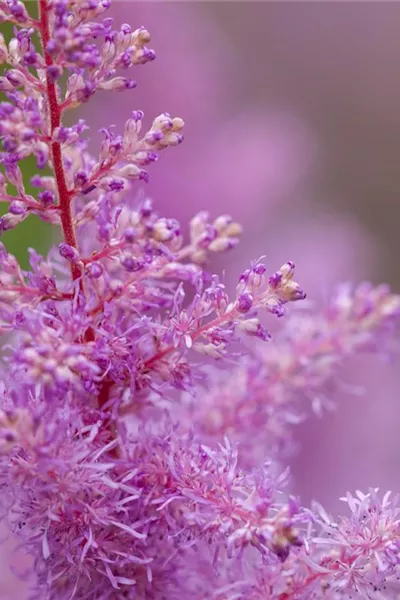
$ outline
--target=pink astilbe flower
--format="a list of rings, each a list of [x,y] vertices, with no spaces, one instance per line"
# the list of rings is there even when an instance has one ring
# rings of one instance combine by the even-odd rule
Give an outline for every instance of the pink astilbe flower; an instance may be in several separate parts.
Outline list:
[[[391,293],[386,286],[375,287],[365,283],[354,289],[349,285],[340,286],[327,305],[319,310],[311,306],[292,311],[275,337],[274,343],[256,349],[250,358],[229,374],[216,375],[217,383],[202,395],[202,402],[195,399],[189,403],[188,410],[191,418],[209,441],[227,435],[240,442],[242,460],[246,460],[251,464],[274,454],[282,458],[282,452],[292,446],[292,426],[303,420],[307,408],[306,399],[315,412],[320,415],[324,407],[330,407],[334,399],[335,381],[340,367],[353,355],[363,352],[383,353],[384,343],[391,342],[391,334],[400,309],[400,297]]]
[[[305,509],[287,488],[289,472],[277,465],[276,447],[286,441],[300,399],[315,396],[331,382],[336,366],[354,352],[379,347],[398,311],[399,299],[385,287],[341,289],[324,312],[295,312],[274,345],[263,319],[285,315],[287,304],[306,298],[294,277],[294,262],[288,261],[274,272],[257,260],[241,274],[234,294],[203,266],[210,255],[235,248],[242,228],[226,214],[212,217],[203,210],[191,219],[187,243],[178,220],[157,215],[147,196],[131,194],[134,181],[148,182],[147,168],[159,158],[160,151],[182,143],[183,119],[163,113],[142,133],[143,112],[134,110],[120,134],[103,127],[104,139],[95,158],[87,150],[83,120],[66,128],[62,121],[65,112],[90,100],[98,92],[133,90],[135,81],[120,74],[154,59],[148,31],[123,25],[114,31],[111,19],[102,18],[110,0],[39,0],[39,19],[31,18],[19,0],[0,0],[0,15],[15,24],[15,37],[7,44],[1,39],[1,60],[11,66],[0,79],[7,101],[1,104],[2,199],[11,205],[0,223],[2,232],[14,227],[30,213],[61,226],[63,240],[44,259],[30,250],[30,271],[24,271],[2,244],[0,248],[0,328],[8,337],[4,350],[0,404],[0,479],[2,516],[32,560],[29,597],[33,600],[84,600],[208,598],[223,600],[238,598],[309,598],[331,589],[334,599],[358,592],[378,599],[385,578],[391,581],[396,574],[397,512],[385,496],[380,506],[376,495],[348,497],[354,520],[333,525],[320,507]],[[34,196],[26,194],[21,160],[34,154],[38,170],[31,183],[39,190]],[[225,384],[214,387],[239,356],[241,361]],[[249,449],[254,441],[257,460],[253,469]],[[222,367],[218,375],[209,365],[217,359]],[[327,543],[319,529],[335,534]],[[267,445],[260,440],[260,428],[265,428]],[[365,563],[354,569],[354,559]]]
[[[390,491],[384,495],[379,494],[377,489],[371,489],[367,494],[357,491],[355,495],[349,494],[343,499],[348,505],[350,515],[332,519],[318,503],[313,504],[314,521],[309,523],[306,544],[292,551],[284,562],[265,562],[261,565],[253,556],[251,561],[244,560],[238,565],[225,564],[218,573],[210,574],[211,584],[203,597],[212,597],[221,600],[234,600],[240,598],[255,600],[269,599],[274,600],[312,600],[318,598],[327,598],[331,600],[353,599],[358,600],[384,600],[397,597],[400,588],[398,559],[399,545],[399,498],[391,498]]]
[[[285,558],[291,546],[300,544],[298,525],[309,519],[294,501],[285,498],[280,488],[285,482],[285,476],[274,478],[270,468],[246,474],[237,470],[237,451],[227,443],[215,451],[188,438],[174,436],[174,431],[161,435],[143,434],[125,446],[126,456],[109,458],[119,441],[104,442],[101,433],[101,421],[85,427],[82,413],[64,411],[57,420],[34,418],[28,409],[4,410],[1,415],[3,455],[9,451],[2,472],[3,506],[9,502],[10,519],[36,558],[37,584],[35,598],[46,597],[50,580],[53,597],[68,598],[72,593],[78,597],[112,598],[115,590],[133,586],[143,595],[154,579],[155,593],[164,578],[163,565],[169,562],[173,554],[179,554],[205,540],[215,551],[214,561],[219,553],[226,552],[230,559],[252,546],[264,554]],[[104,591],[105,579],[109,582],[109,591]]]

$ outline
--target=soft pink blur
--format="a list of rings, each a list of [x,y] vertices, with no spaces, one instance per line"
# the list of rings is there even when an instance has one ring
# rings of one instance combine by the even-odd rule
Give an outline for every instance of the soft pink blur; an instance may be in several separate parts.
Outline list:
[[[30,561],[25,555],[17,552],[17,542],[7,530],[4,525],[0,525],[0,538],[1,542],[0,551],[0,563],[2,567],[0,571],[0,596],[1,600],[23,600],[27,594],[27,584],[23,579],[24,571],[28,569]],[[14,573],[18,573],[17,577]]]
[[[337,409],[334,413],[326,415],[321,419],[316,418],[300,426],[297,437],[301,450],[294,460],[293,471],[297,479],[297,490],[306,506],[312,499],[316,499],[329,509],[337,513],[343,510],[339,498],[348,490],[366,490],[370,487],[378,487],[382,491],[391,490],[395,493],[399,492],[398,473],[398,464],[400,415],[398,410],[399,362],[384,364],[375,357],[351,361],[340,380],[343,390],[337,398]],[[354,394],[355,385],[360,389],[361,395]]]
[[[126,4],[115,4],[116,21],[133,20],[151,30],[154,48],[160,52],[156,62],[137,72],[138,91],[119,97],[120,112],[111,118],[120,129],[131,108],[146,107],[149,120],[164,109],[184,117],[187,122],[185,143],[176,151],[162,157],[151,173],[151,182],[147,190],[161,212],[178,217],[183,223],[199,209],[210,209],[214,215],[229,212],[245,226],[242,245],[229,256],[220,257],[213,266],[220,271],[225,268],[225,281],[231,290],[237,276],[251,260],[264,254],[272,270],[290,258],[297,262],[297,278],[308,292],[308,297],[320,301],[327,298],[333,286],[343,280],[361,281],[380,271],[379,248],[355,218],[338,214],[333,208],[344,201],[319,183],[330,154],[309,124],[302,117],[305,91],[300,76],[301,68],[311,85],[318,86],[312,79],[313,65],[322,66],[326,35],[329,58],[335,34],[329,27],[313,42],[318,43],[315,53],[308,43],[308,24],[299,6],[295,11],[301,25],[289,21],[284,9],[238,4],[229,11],[225,6],[209,8],[202,4],[155,4],[134,3],[128,17]],[[396,382],[395,368],[361,359],[348,365],[342,379],[351,385],[362,384],[367,390],[361,398],[342,391],[337,398],[338,411],[320,420],[313,417],[299,429],[300,452],[293,462],[295,485],[305,503],[316,497],[332,509],[340,505],[338,500],[347,490],[371,485],[396,486],[395,458],[397,443],[395,426],[386,427],[393,411]],[[288,109],[289,103],[254,104],[254,94],[246,93],[246,85],[252,76],[254,93],[257,73],[264,76],[273,60],[253,65],[248,37],[254,33],[261,39],[266,26],[262,15],[272,15],[283,33],[292,24],[290,40],[294,50],[301,43],[303,53],[308,54],[308,62],[293,74],[293,97],[298,99],[300,110]],[[205,14],[214,10],[221,15],[226,14],[235,34],[229,42]],[[93,121],[100,126],[109,115],[109,107],[99,96]],[[345,80],[351,82],[352,76],[343,60],[328,65],[334,77],[338,68],[344,71]],[[273,71],[270,78],[282,95],[283,84],[278,71]],[[283,66],[288,71],[282,44],[277,42]],[[319,18],[327,25],[326,20],[318,9]],[[271,47],[277,38],[275,32],[270,41]],[[272,89],[270,98],[277,98]]]
[[[265,221],[267,208],[285,199],[293,198],[296,188],[306,173],[315,153],[315,141],[311,133],[295,115],[276,110],[272,113],[245,106],[237,109],[235,99],[240,90],[241,84],[234,48],[229,45],[220,30],[204,17],[201,5],[177,3],[129,3],[116,2],[113,7],[116,24],[134,21],[135,26],[144,24],[152,35],[151,47],[155,48],[157,55],[156,61],[143,67],[138,67],[134,75],[139,85],[133,92],[114,96],[115,111],[110,110],[109,98],[99,95],[83,113],[93,129],[91,137],[96,144],[101,136],[94,133],[105,124],[116,124],[116,130],[121,132],[125,120],[133,109],[145,109],[145,124],[150,125],[153,118],[163,112],[183,117],[186,123],[184,144],[173,152],[165,153],[150,173],[151,179],[146,191],[154,198],[160,211],[178,217],[184,222],[198,211],[206,208],[214,212],[228,212],[241,221],[254,218],[255,211],[259,211]]]

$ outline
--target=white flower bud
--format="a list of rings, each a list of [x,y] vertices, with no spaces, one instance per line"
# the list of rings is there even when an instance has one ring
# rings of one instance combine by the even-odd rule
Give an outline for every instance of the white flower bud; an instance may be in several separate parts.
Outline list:
[[[122,77],[116,77],[110,80],[101,82],[98,86],[98,89],[105,90],[118,91],[122,91],[131,88],[135,86],[134,82],[126,78]]]
[[[247,319],[239,322],[237,325],[238,329],[246,333],[253,334],[257,332],[258,327],[260,323],[258,318],[250,318],[252,319]]]
[[[134,164],[128,164],[118,170],[118,174],[122,177],[125,177],[129,179],[135,179],[139,178],[142,171],[139,167]]]
[[[150,42],[151,40],[151,36],[149,32],[149,31],[144,28],[139,28],[132,33],[130,42],[132,46],[142,46]]]

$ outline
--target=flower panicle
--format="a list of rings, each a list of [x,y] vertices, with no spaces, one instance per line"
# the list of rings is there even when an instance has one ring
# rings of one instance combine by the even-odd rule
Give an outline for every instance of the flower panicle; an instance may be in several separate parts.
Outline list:
[[[299,305],[299,310],[292,310],[277,333],[272,344],[264,345],[255,350],[254,354],[227,376],[223,374],[214,377],[214,384],[204,393],[202,402],[190,407],[191,414],[206,437],[229,435],[241,444],[242,459],[253,464],[268,450],[281,456],[283,449],[292,450],[292,428],[305,419],[304,398],[308,399],[314,412],[320,415],[324,407],[330,408],[334,399],[334,379],[339,376],[341,367],[351,358],[361,353],[383,355],[395,351],[394,344],[397,331],[400,305],[400,296],[392,292],[388,286],[373,286],[363,282],[358,286],[343,285],[335,291],[327,305],[319,307]],[[249,426],[252,432],[252,439],[248,437]]]
[[[316,591],[322,593],[327,590],[336,597],[344,593],[360,598],[374,599],[395,597],[398,587],[399,568],[398,563],[399,539],[399,497],[392,497],[390,491],[380,495],[378,487],[365,493],[358,491],[354,494],[348,493],[342,500],[347,504],[349,515],[334,519],[316,502],[313,507],[315,522],[309,536],[308,542],[299,554],[299,576],[293,588],[288,584],[286,591],[288,597],[296,591],[310,594]]]
[[[193,357],[226,358],[232,345],[244,335],[266,340],[270,337],[258,317],[261,310],[281,317],[285,303],[305,297],[293,278],[295,265],[288,263],[269,278],[263,265],[257,264],[243,274],[232,300],[216,275],[210,278],[202,268],[209,255],[236,247],[242,228],[228,214],[213,219],[204,211],[192,218],[187,244],[176,219],[158,216],[146,195],[136,202],[130,198],[134,185],[148,182],[148,169],[165,149],[182,143],[184,120],[162,113],[143,134],[144,112],[133,110],[121,133],[105,127],[97,158],[88,153],[85,120],[64,125],[65,112],[89,101],[96,92],[133,90],[137,82],[126,72],[155,59],[148,30],[123,25],[117,30],[104,14],[111,3],[107,0],[38,0],[38,18],[33,18],[19,0],[0,1],[0,17],[15,24],[13,39],[0,38],[0,60],[4,67],[0,82],[6,100],[0,104],[1,165],[0,194],[9,209],[0,221],[0,233],[6,233],[32,214],[61,227],[63,240],[44,258],[30,249],[30,270],[23,270],[2,243],[0,247],[0,328],[13,336],[3,355],[5,364],[0,411],[0,483],[9,524],[35,559],[31,598],[111,598],[120,593],[142,595],[162,585],[175,572],[169,558],[198,544],[233,558],[256,547],[263,557],[282,562],[301,542],[299,527],[305,518],[298,505],[279,490],[284,478],[274,479],[268,468],[251,475],[237,471],[237,450],[226,440],[216,451],[188,433],[181,437],[175,424],[167,435],[160,426],[144,436],[141,432],[148,424],[143,412],[157,409],[157,398],[193,389],[200,370]],[[37,173],[31,178],[29,194],[22,162],[30,156],[36,159]],[[137,410],[139,421],[136,436],[125,419]]]
[[[13,493],[10,517],[13,529],[21,534],[36,556],[38,571],[37,590],[44,590],[50,574],[63,571],[64,576],[52,583],[52,597],[62,597],[73,590],[77,575],[80,581],[79,594],[94,598],[97,589],[106,582],[109,587],[108,598],[117,590],[125,590],[134,584],[139,592],[148,585],[177,547],[190,552],[194,544],[212,546],[228,561],[256,550],[266,559],[280,564],[287,559],[291,548],[299,549],[302,544],[302,530],[311,517],[295,500],[284,493],[288,473],[277,474],[270,464],[246,475],[237,468],[237,450],[227,440],[216,449],[205,446],[188,436],[176,436],[173,431],[160,433],[142,432],[129,448],[126,456],[111,460],[109,453],[117,440],[105,444],[100,435],[100,422],[84,426],[82,411],[74,412],[74,427],[69,419],[61,420],[56,428],[50,419],[39,425],[25,409],[0,413],[0,461],[9,467],[1,470],[1,485],[12,485]],[[64,552],[69,547],[69,559],[66,564]],[[111,558],[113,569],[103,567]],[[17,460],[23,454],[24,460]]]
[[[385,285],[374,286],[368,283],[362,283],[355,287],[347,284],[336,289],[327,303],[318,310],[314,307],[292,312],[286,320],[273,350],[264,352],[260,359],[265,364],[271,384],[278,386],[286,386],[288,396],[301,392],[314,400],[316,396],[323,394],[324,389],[336,374],[338,369],[350,357],[360,353],[374,353],[384,355],[393,350],[393,341],[398,328],[398,320],[400,308],[400,296]],[[318,402],[314,401],[314,409],[318,409]]]
[[[273,273],[259,260],[241,274],[233,295],[220,279],[204,270],[208,257],[237,247],[242,227],[229,215],[214,216],[203,210],[191,219],[187,238],[177,219],[157,215],[147,194],[134,194],[135,186],[148,183],[148,170],[164,149],[179,146],[183,140],[184,119],[162,112],[147,128],[142,110],[134,110],[119,133],[105,126],[96,157],[88,151],[85,120],[65,125],[65,114],[100,93],[134,90],[139,66],[154,60],[149,31],[124,24],[117,29],[106,15],[111,0],[38,0],[38,17],[32,17],[21,0],[0,0],[0,20],[14,24],[12,40],[0,36],[0,90],[6,99],[0,103],[0,200],[9,206],[0,220],[0,234],[7,233],[32,214],[61,228],[63,240],[44,257],[29,249],[30,268],[24,271],[4,245],[0,243],[0,333],[8,335],[3,351],[0,390],[0,505],[9,525],[33,558],[31,596],[34,600],[114,600],[118,598],[183,598],[306,600],[317,585],[360,592],[362,584],[350,574],[352,560],[367,556],[360,534],[369,539],[371,566],[393,565],[397,540],[397,512],[390,513],[388,496],[380,506],[376,495],[347,497],[354,517],[335,525],[323,519],[321,509],[306,510],[287,490],[289,473],[277,467],[275,448],[285,438],[295,393],[323,386],[340,360],[361,349],[372,349],[378,332],[384,339],[398,313],[399,299],[385,288],[359,287],[353,295],[343,287],[326,312],[309,315],[297,310],[271,344],[260,344],[226,379],[208,366],[215,359],[232,362],[252,344],[272,338],[264,322],[267,316],[283,317],[287,305],[305,298],[290,260]],[[37,171],[28,184],[23,167],[25,158],[34,157]],[[246,461],[257,439],[262,457],[254,468]],[[323,554],[321,538],[333,532],[329,557]],[[366,505],[368,525],[354,528],[364,510]],[[372,504],[387,516],[372,518]],[[351,551],[342,536],[351,529]]]
[[[267,562],[256,566],[251,562],[240,566],[240,577],[236,566],[227,565],[211,582],[210,587],[214,592],[214,597],[222,600],[238,598],[258,600],[268,593],[270,597],[279,600],[326,598],[334,600],[349,598],[357,600],[372,600],[395,599],[398,593],[399,500],[388,492],[382,495],[378,489],[371,489],[366,493],[358,491],[353,495],[349,493],[343,500],[348,504],[349,514],[333,519],[320,504],[314,502],[311,518],[306,526],[302,545],[297,552],[291,552],[283,564]]]

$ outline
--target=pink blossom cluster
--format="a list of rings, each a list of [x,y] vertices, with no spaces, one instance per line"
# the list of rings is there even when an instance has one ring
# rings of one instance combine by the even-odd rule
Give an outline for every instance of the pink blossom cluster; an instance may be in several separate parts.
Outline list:
[[[400,570],[400,501],[374,489],[345,496],[349,516],[332,518],[318,503],[306,508],[290,492],[290,474],[284,463],[293,440],[293,427],[311,409],[320,412],[334,396],[336,368],[355,353],[390,353],[400,301],[386,286],[344,286],[333,292],[324,308],[305,303],[305,294],[295,280],[293,261],[271,271],[258,259],[239,275],[234,293],[207,266],[208,256],[235,248],[242,229],[230,216],[200,212],[191,219],[187,237],[176,219],[157,215],[147,194],[135,192],[135,184],[148,182],[148,169],[163,150],[182,143],[183,119],[164,113],[154,119],[149,131],[142,133],[143,111],[133,110],[121,132],[103,127],[103,141],[95,157],[88,152],[84,120],[64,126],[64,116],[99,92],[131,91],[137,83],[125,73],[155,59],[148,30],[123,25],[114,30],[112,20],[104,16],[111,0],[38,0],[39,18],[32,18],[20,0],[0,0],[0,18],[14,23],[14,37],[8,42],[0,37],[0,60],[6,67],[0,81],[6,100],[0,103],[1,166],[0,200],[9,204],[8,212],[0,219],[0,232],[12,229],[32,213],[61,227],[63,239],[45,258],[30,250],[30,270],[24,271],[3,244],[0,248],[0,328],[5,340],[0,392],[0,470],[1,514],[33,562],[28,575],[31,600],[176,600],[184,598],[226,600],[382,599],[398,597]],[[27,194],[23,160],[34,156],[38,171],[31,181],[38,193]],[[285,318],[273,340],[266,324],[270,317]]]

